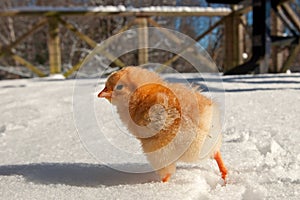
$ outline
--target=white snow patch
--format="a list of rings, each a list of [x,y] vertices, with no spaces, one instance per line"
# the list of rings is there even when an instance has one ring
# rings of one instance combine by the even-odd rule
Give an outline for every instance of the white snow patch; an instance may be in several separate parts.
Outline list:
[[[83,12],[85,11],[96,12],[129,12],[127,13],[134,12],[132,13],[141,12],[187,12],[185,13],[194,12],[210,12],[212,13],[221,12],[230,14],[231,10],[230,8],[224,8],[203,7],[177,6],[153,6],[137,8],[131,7],[126,7],[123,5],[119,5],[117,6],[108,6],[86,7],[61,7],[41,6],[19,7],[14,7],[9,9],[8,11],[13,11],[30,12],[34,11],[35,12],[56,12],[54,11],[61,12]]]
[[[41,78],[37,78],[35,79],[49,80],[64,80],[67,78],[61,74],[52,74],[47,77]]]
[[[82,145],[73,120],[72,98],[75,80],[64,80],[42,81],[45,79],[35,79],[0,81],[1,106],[0,111],[0,199],[214,199],[285,199],[294,200],[299,199],[300,181],[300,122],[300,74],[293,74],[229,76],[223,77],[226,94],[226,115],[223,136],[223,144],[221,151],[229,172],[226,186],[222,181],[216,164],[212,159],[200,164],[180,164],[175,174],[168,183],[161,183],[157,175],[152,172],[135,174],[120,172],[107,167],[93,158]],[[131,167],[138,167],[144,163],[135,163],[121,157],[113,157],[111,165]],[[122,137],[118,138],[112,127],[111,134],[114,144],[122,148],[127,148]],[[82,84],[96,84],[99,80],[83,80],[78,80]],[[210,81],[214,81],[215,76],[211,75]],[[138,151],[137,147],[132,145],[132,149]],[[110,105],[103,101],[102,106]],[[108,113],[103,113],[105,119]]]

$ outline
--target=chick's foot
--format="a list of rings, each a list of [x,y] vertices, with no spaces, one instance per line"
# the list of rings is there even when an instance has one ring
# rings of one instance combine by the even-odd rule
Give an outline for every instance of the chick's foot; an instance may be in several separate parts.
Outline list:
[[[171,174],[167,174],[166,176],[162,178],[162,182],[168,182],[170,180],[171,176]]]
[[[217,163],[222,176],[222,178],[225,182],[226,181],[226,177],[228,172],[226,167],[221,156],[221,155],[220,151],[217,151],[214,156],[214,160],[215,159]]]

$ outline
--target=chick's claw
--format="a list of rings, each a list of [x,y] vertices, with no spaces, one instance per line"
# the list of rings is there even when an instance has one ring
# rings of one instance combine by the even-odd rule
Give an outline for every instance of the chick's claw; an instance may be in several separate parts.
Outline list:
[[[226,177],[228,172],[226,167],[221,156],[221,155],[220,151],[217,151],[214,156],[214,158],[216,161],[218,165],[220,171],[222,175],[222,179],[226,182]]]
[[[170,180],[171,176],[171,174],[167,174],[163,179],[162,177],[162,182],[168,182]]]

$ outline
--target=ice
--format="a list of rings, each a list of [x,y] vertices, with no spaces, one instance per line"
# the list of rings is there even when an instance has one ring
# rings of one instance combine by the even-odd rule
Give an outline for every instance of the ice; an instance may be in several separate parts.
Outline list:
[[[118,168],[137,168],[143,166],[143,162],[134,162],[129,159],[115,155],[111,156],[110,163],[103,163],[93,157],[80,140],[73,117],[73,93],[75,80],[35,79],[0,81],[1,106],[0,114],[0,199],[156,199],[233,199],[237,200],[258,199],[299,199],[300,181],[300,122],[300,74],[281,74],[230,76],[223,77],[223,84],[226,90],[225,95],[225,122],[221,152],[229,171],[226,186],[221,178],[216,163],[211,159],[198,164],[179,164],[176,173],[168,183],[161,183],[158,176],[154,172],[142,173],[129,173],[121,172],[107,166]],[[105,129],[108,138],[110,137],[118,148],[133,151],[139,151],[138,146],[128,146],[123,138],[127,135],[118,137],[113,124]],[[104,112],[104,108],[111,106],[104,100],[97,99],[96,109],[103,124],[111,122],[107,116],[112,112]],[[79,79],[81,85],[95,85],[100,80],[92,79]],[[90,95],[96,96],[97,90]]]

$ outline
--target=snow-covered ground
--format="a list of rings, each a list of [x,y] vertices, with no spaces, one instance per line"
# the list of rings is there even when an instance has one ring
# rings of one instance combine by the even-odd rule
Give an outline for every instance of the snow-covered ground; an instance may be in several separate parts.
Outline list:
[[[212,160],[196,165],[179,165],[177,172],[168,183],[161,183],[155,173],[132,174],[118,171],[109,168],[95,160],[85,149],[79,137],[74,123],[72,101],[75,80],[51,80],[36,79],[1,81],[0,86],[0,181],[0,199],[173,199],[296,199],[300,198],[300,94],[300,74],[290,74],[288,75],[232,76],[223,77],[226,101],[226,110],[224,132],[224,141],[221,151],[229,172],[227,184],[224,186],[219,174],[216,163]],[[126,166],[126,159],[117,161]],[[87,80],[76,80],[83,82]]]

